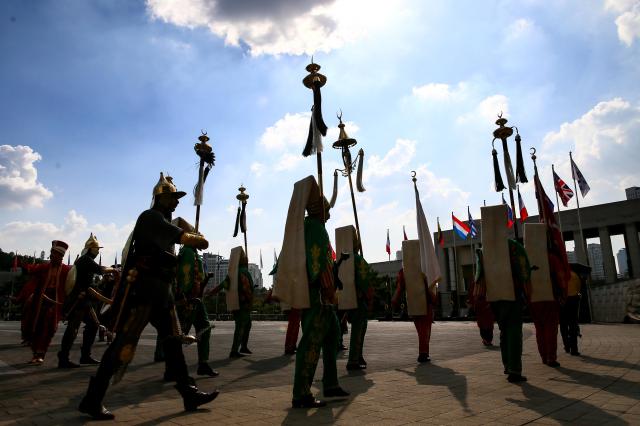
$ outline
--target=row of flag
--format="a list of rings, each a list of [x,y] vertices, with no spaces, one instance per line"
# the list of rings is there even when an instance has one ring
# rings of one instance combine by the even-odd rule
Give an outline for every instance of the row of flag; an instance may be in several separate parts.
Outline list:
[[[468,238],[474,239],[477,238],[477,228],[468,208],[468,221],[466,223],[455,216],[453,212],[451,213],[453,230],[458,237],[464,240]],[[567,206],[569,201],[574,195],[573,191],[553,170],[554,187],[565,207]],[[572,177],[576,182],[583,197],[589,192],[590,188],[583,175],[571,157],[571,163]],[[507,219],[506,226],[511,229],[516,221],[513,210],[502,194],[502,204],[507,205]],[[520,217],[520,221],[523,222],[529,217],[528,212],[521,195],[518,187],[517,192]],[[437,241],[440,246],[444,248],[444,236],[442,232],[438,217],[437,222]],[[391,251],[391,246],[389,234],[389,230],[387,230],[386,251],[390,257]],[[547,207],[549,211],[553,212],[555,207],[551,200],[545,195],[545,201],[551,204]],[[403,236],[404,240],[408,240],[404,225],[403,227]]]

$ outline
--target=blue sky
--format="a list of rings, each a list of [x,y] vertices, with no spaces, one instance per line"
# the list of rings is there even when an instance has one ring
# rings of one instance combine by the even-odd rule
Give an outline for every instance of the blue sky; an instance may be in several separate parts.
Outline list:
[[[201,230],[211,242],[211,251],[225,255],[242,240],[232,238],[238,185],[244,184],[250,196],[248,222],[251,261],[257,261],[259,250],[270,267],[274,247],[279,252],[293,182],[315,172],[315,159],[302,159],[312,95],[301,83],[312,53],[329,81],[323,89],[323,112],[330,131],[324,142],[325,186],[330,189],[332,170],[339,166],[339,154],[329,146],[337,137],[335,112],[342,108],[349,133],[365,151],[365,193],[356,193],[366,258],[371,261],[386,260],[384,246],[388,227],[394,250],[399,248],[404,224],[410,237],[417,235],[410,170],[416,170],[423,203],[432,231],[439,216],[443,228],[450,228],[450,211],[464,218],[467,205],[476,219],[484,199],[489,205],[501,199],[492,189],[491,142],[496,116],[501,110],[520,131],[524,148],[537,147],[540,171],[548,192],[552,191],[550,169],[553,162],[560,176],[569,181],[568,153],[570,149],[593,190],[580,204],[589,205],[624,199],[624,187],[639,186],[640,138],[640,2],[636,0],[563,1],[373,1],[353,0],[296,1],[272,0],[26,1],[6,0],[0,3],[0,246],[4,251],[41,252],[53,238],[67,239],[75,256],[91,231],[105,244],[104,257],[111,260],[120,250],[138,214],[149,206],[151,190],[161,171],[170,172],[179,188],[190,192],[198,175],[193,145],[202,128],[209,132],[217,159],[206,187]],[[343,178],[329,229],[354,222],[347,187]],[[187,196],[176,213],[193,223],[196,210]],[[531,183],[521,188],[529,212],[536,212]],[[526,168],[531,177],[533,167],[527,155]]]

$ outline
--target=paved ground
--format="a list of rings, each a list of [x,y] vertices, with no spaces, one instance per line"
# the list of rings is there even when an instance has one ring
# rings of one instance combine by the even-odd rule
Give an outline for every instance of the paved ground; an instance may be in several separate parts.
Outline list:
[[[233,330],[233,322],[218,322],[214,331],[211,365],[222,373],[218,378],[197,378],[198,385],[205,390],[217,388],[222,392],[214,402],[194,413],[184,413],[176,390],[161,380],[163,365],[152,363],[155,335],[153,328],[146,329],[136,356],[123,381],[109,389],[105,403],[116,415],[118,422],[146,425],[163,423],[180,424],[319,424],[332,423],[350,425],[450,424],[454,425],[489,424],[640,424],[640,325],[588,325],[583,327],[582,356],[574,357],[562,353],[559,358],[562,367],[555,369],[544,366],[537,355],[532,324],[525,324],[524,373],[530,380],[522,385],[509,384],[502,373],[499,349],[486,349],[481,345],[475,322],[441,322],[434,325],[431,350],[432,364],[416,365],[417,338],[412,322],[371,322],[369,326],[364,352],[370,368],[364,374],[346,374],[346,353],[338,361],[341,385],[352,393],[349,398],[332,402],[324,409],[294,410],[290,408],[294,357],[282,356],[286,322],[254,322],[250,343],[254,354],[238,360],[227,359]],[[75,410],[94,367],[57,371],[57,352],[62,331],[62,326],[42,367],[26,366],[31,352],[19,345],[19,323],[0,321],[0,424],[79,424],[89,420]],[[187,347],[185,351],[191,372],[195,373],[196,347]],[[94,354],[101,355],[106,344],[97,342]],[[72,356],[79,356],[77,345]],[[320,367],[315,378],[322,377]]]

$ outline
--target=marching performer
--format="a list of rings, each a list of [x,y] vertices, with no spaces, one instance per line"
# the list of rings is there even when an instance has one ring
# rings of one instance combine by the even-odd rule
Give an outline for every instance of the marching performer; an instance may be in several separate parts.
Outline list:
[[[229,358],[238,358],[242,357],[246,354],[252,354],[252,352],[248,347],[248,343],[251,326],[251,312],[253,300],[253,293],[254,287],[252,278],[248,270],[248,259],[242,247],[239,246],[232,249],[229,261],[229,268],[228,275],[222,283],[211,291],[212,295],[224,289],[226,293],[226,298],[227,310],[233,313],[235,324],[234,335]]]
[[[313,175],[295,183],[286,221],[282,250],[278,262],[278,270],[275,277],[273,296],[302,311],[301,325],[303,334],[297,349],[292,404],[293,408],[308,408],[325,406],[326,402],[316,399],[310,391],[321,350],[323,357],[323,392],[325,397],[342,397],[350,395],[339,386],[336,363],[337,341],[340,328],[335,311],[336,295],[335,265],[332,258],[330,242],[324,225],[329,216],[329,204],[320,194],[319,187]]]
[[[507,213],[507,205],[481,207],[482,224],[483,228],[482,237],[482,263],[478,265],[479,271],[478,276],[485,282],[487,299],[490,303],[500,330],[500,344],[504,373],[508,375],[508,381],[513,383],[527,381],[526,377],[522,376],[522,340],[523,308],[527,298],[526,293],[530,285],[530,266],[526,252],[521,244],[514,240],[508,239],[507,228],[505,224]]]
[[[192,411],[217,397],[218,392],[205,393],[198,390],[188,373],[181,344],[187,339],[182,336],[172,296],[171,286],[176,274],[175,244],[181,244],[199,249],[206,249],[209,243],[202,235],[187,232],[171,223],[171,216],[185,192],[178,191],[171,178],[161,175],[153,190],[152,207],[140,214],[129,240],[127,255],[123,260],[124,274],[114,306],[116,338],[104,353],[96,375],[90,379],[88,390],[78,407],[80,411],[100,420],[113,419],[114,415],[103,406],[102,402],[111,379],[115,373],[114,382],[120,380],[127,366],[133,358],[140,335],[150,321],[163,341],[167,363],[176,376],[176,388],[182,396],[185,410]]]
[[[578,263],[570,263],[571,271],[571,275],[568,284],[568,290],[567,299],[564,305],[560,309],[560,330],[565,352],[575,356],[579,356],[578,343],[578,339],[580,332],[578,321],[580,307],[581,291],[587,280],[592,267]]]
[[[559,367],[560,365],[557,361],[557,343],[559,320],[560,304],[566,300],[566,287],[551,270],[551,263],[547,248],[547,231],[545,223],[531,224],[524,224],[524,241],[527,254],[532,265],[534,265],[531,275],[531,291],[529,295],[529,302],[530,311],[535,327],[538,350],[543,363],[551,367]]]
[[[24,286],[32,290],[33,288],[28,317],[25,323],[26,338],[30,342],[33,355],[30,365],[40,365],[44,362],[44,358],[62,316],[62,307],[65,297],[65,291],[64,286],[70,267],[61,263],[69,245],[63,241],[53,240],[50,255],[50,262],[33,266],[29,271],[32,279]]]
[[[62,339],[61,348],[58,354],[58,368],[74,368],[80,366],[69,360],[69,354],[78,332],[81,322],[85,323],[81,353],[80,364],[100,364],[97,360],[91,357],[91,351],[98,329],[100,325],[96,311],[95,302],[101,302],[110,304],[111,300],[101,294],[94,285],[94,275],[99,275],[116,272],[115,269],[100,266],[94,261],[101,247],[96,237],[92,233],[85,244],[83,254],[75,261],[73,269],[68,275],[66,288],[68,292],[63,308],[63,319],[67,319],[67,326]]]
[[[488,347],[493,346],[493,339],[495,319],[489,303],[486,298],[486,285],[480,274],[482,268],[476,268],[476,274],[468,293],[469,297],[468,303],[472,307],[476,317],[476,322],[479,329],[483,345]],[[478,247],[475,254],[476,256],[476,265],[482,265],[482,250]]]
[[[179,252],[177,260],[177,276],[175,292],[176,310],[183,333],[188,334],[192,326],[195,328],[197,339],[198,365],[197,375],[215,377],[220,374],[208,365],[210,349],[211,326],[206,308],[203,302],[202,293],[207,284],[209,277],[205,275],[202,258],[195,248],[183,245]],[[155,350],[154,361],[165,361],[162,343],[158,337]],[[168,368],[164,374],[165,381],[175,381],[176,377]],[[193,227],[181,220],[182,228],[189,232],[194,232]]]
[[[335,229],[337,253],[350,253],[350,258],[346,260],[339,273],[339,277],[343,287],[338,296],[339,303],[338,307],[339,311],[346,311],[351,327],[351,331],[348,362],[346,366],[347,370],[358,370],[365,369],[367,364],[363,356],[363,345],[367,328],[368,314],[373,299],[373,288],[370,283],[373,273],[364,258],[358,254],[360,243],[357,236],[356,230],[352,225]],[[342,336],[342,328],[339,332],[339,337]]]
[[[437,296],[436,282],[430,284],[426,276],[421,270],[420,257],[420,240],[404,240],[402,244],[402,269],[398,272],[396,291],[392,299],[393,306],[398,306],[402,294],[406,292],[406,297],[409,315],[413,320],[419,339],[419,355],[417,359],[419,363],[430,362],[429,348],[431,332]]]

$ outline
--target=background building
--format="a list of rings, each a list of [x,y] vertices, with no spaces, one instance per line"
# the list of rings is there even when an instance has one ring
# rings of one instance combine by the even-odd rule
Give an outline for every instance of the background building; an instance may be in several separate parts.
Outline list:
[[[629,272],[627,252],[626,248],[623,248],[618,251],[616,255],[617,259],[619,274],[622,277],[627,277]]]
[[[600,244],[587,244],[587,250],[589,259],[589,263],[592,269],[591,274],[592,279],[598,281],[605,281],[605,274],[603,258],[602,248]]]
[[[625,189],[625,191],[627,200],[640,199],[640,187],[634,187],[636,186]]]

